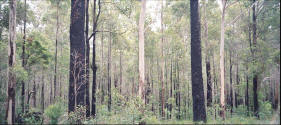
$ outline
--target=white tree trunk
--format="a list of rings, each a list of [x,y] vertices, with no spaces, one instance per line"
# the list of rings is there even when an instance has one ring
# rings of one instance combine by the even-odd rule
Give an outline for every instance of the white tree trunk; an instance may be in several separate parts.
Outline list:
[[[141,3],[141,9],[139,21],[139,95],[143,100],[144,102],[144,90],[145,74],[145,66],[144,62],[145,64],[144,57],[144,28],[145,16],[146,0],[142,0]]]

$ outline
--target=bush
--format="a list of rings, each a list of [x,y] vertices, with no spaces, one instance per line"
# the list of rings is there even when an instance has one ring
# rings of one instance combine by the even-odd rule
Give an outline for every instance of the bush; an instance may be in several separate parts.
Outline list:
[[[64,108],[62,104],[61,103],[57,103],[49,106],[47,106],[49,107],[45,109],[45,111],[44,115],[46,115],[49,119],[50,120],[49,123],[52,124],[56,124],[58,121],[59,117],[63,114],[64,110]]]
[[[17,122],[16,120],[17,123],[32,124],[42,124],[43,120],[43,116],[42,113],[35,109],[31,109],[27,112],[22,114],[19,114],[18,118],[16,118]]]

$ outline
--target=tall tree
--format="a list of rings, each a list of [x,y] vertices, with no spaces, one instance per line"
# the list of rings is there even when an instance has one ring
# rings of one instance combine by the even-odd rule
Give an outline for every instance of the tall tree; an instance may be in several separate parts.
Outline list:
[[[26,7],[26,0],[24,2],[25,9],[24,16],[24,32],[23,30],[24,34],[23,38],[22,51],[22,66],[25,70],[25,63],[26,65],[25,56],[25,52],[26,36],[26,10],[27,12]],[[22,86],[21,101],[22,113],[24,113],[25,96],[25,82],[23,81],[21,82]]]
[[[225,28],[224,30],[225,26],[225,16],[226,4],[227,0],[221,0],[222,4],[221,27],[221,32],[220,49],[220,75],[221,89],[220,94],[221,92],[220,97],[220,104],[221,108],[220,115],[224,120],[225,118],[225,90],[224,73],[225,75],[224,70],[224,36]]]
[[[165,97],[164,93],[165,95],[164,80],[164,44],[163,46],[164,42],[164,34],[163,30],[164,32],[163,27],[163,1],[165,0],[162,0],[161,3],[161,77],[160,75],[161,83],[161,112],[163,119],[165,116],[165,108],[164,110],[165,104]]]
[[[112,100],[111,95],[111,38],[112,40],[111,36],[112,38],[112,34],[110,31],[109,35],[109,41],[108,46],[109,44],[108,51],[108,99],[109,97],[108,102],[108,111],[111,111],[111,98]],[[110,26],[110,30],[113,29],[111,27],[113,26]]]
[[[94,0],[93,15],[93,49],[92,64],[93,76],[92,93],[92,110],[91,115],[95,117],[96,113],[96,94],[95,96],[96,92],[96,74],[97,68],[95,59],[96,55],[96,33],[98,22],[99,17],[101,10],[101,4],[100,0],[98,0],[98,4],[99,10],[97,16],[96,13],[97,12],[96,9],[97,9],[96,4],[96,0]],[[90,47],[88,43],[87,48],[88,49],[90,50]]]
[[[6,119],[9,125],[10,124],[14,124],[15,122],[15,100],[16,90],[15,92],[16,84],[16,78],[14,68],[15,68],[16,56],[16,16],[16,0],[10,0],[9,3],[9,32],[8,51],[8,85],[7,94],[8,94],[6,114]]]
[[[229,70],[230,84],[230,107],[231,109],[230,110],[232,115],[233,109],[233,87],[232,82],[233,84],[232,75],[232,65],[233,67],[232,58],[232,52],[230,49],[229,56],[229,64],[230,62]]]
[[[256,15],[256,3],[255,5],[256,0],[253,0],[253,5],[254,3],[252,10],[253,11],[252,14],[253,22],[252,26],[253,40],[253,51],[254,65],[257,65],[256,53],[257,49],[257,36],[256,32],[257,28]],[[258,90],[258,75],[257,71],[254,71],[253,74],[254,75],[253,78],[253,89],[254,111],[254,115],[257,117],[259,117],[258,109],[259,111],[258,96],[257,92]]]
[[[139,34],[139,93],[138,91],[139,96],[143,101],[144,102],[145,102],[144,98],[145,92],[144,93],[145,76],[145,69],[144,52],[144,28],[145,16],[146,4],[146,0],[141,0],[141,9],[139,21],[139,28],[138,26]]]
[[[68,110],[69,112],[74,111],[75,105],[75,101],[77,105],[84,105],[85,85],[83,79],[84,72],[83,69],[85,63],[84,58],[85,60],[85,41],[84,37],[85,13],[85,1],[79,0],[72,0],[71,3],[71,14],[70,35],[70,68],[69,73],[70,71],[69,80],[69,95]]]
[[[57,6],[56,10],[57,8],[56,17],[56,38],[55,45],[56,43],[55,50],[55,64],[54,79],[54,100],[56,98],[56,94],[57,90],[56,92],[57,77],[57,54],[58,56],[57,52],[58,38],[59,24],[59,5],[60,1],[56,1]]]
[[[208,29],[207,14],[206,9],[207,11],[207,3],[208,2],[204,1],[204,8],[203,6],[204,12],[204,38],[206,50],[205,53],[206,51],[205,58],[206,68],[207,84],[207,106],[211,106],[212,104],[212,92],[211,71],[209,54],[210,54],[209,50],[208,46],[209,48],[208,33]]]
[[[191,29],[191,64],[192,84],[192,88],[193,108],[193,121],[202,121],[206,122],[206,114],[204,96],[203,82],[202,73],[202,68],[201,49],[200,29],[200,18],[199,14],[198,3],[200,1],[192,0],[190,1],[190,5]]]
[[[85,29],[85,33],[86,49],[86,53],[85,57],[86,57],[85,61],[86,67],[85,66],[86,76],[85,82],[86,86],[86,93],[85,97],[86,95],[85,101],[86,99],[86,116],[89,117],[90,115],[90,106],[89,91],[89,73],[90,57],[90,45],[88,37],[89,25],[89,11],[88,13],[89,5],[89,0],[86,0],[85,3],[85,8],[86,8],[85,12],[86,16],[85,14],[86,19],[84,20],[86,20],[85,25],[86,25]]]

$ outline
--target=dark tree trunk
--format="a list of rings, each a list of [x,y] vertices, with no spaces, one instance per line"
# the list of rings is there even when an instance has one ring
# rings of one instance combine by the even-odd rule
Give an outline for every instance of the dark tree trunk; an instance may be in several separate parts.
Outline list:
[[[230,111],[232,115],[233,111],[233,92],[232,77],[232,65],[233,67],[232,60],[232,52],[231,51],[229,52],[230,56],[229,54],[230,67],[229,74],[230,72],[229,76],[230,74],[230,101],[229,99],[230,105]]]
[[[173,76],[172,78],[173,74],[173,67],[172,58],[171,60],[171,64],[170,77],[170,98],[172,98],[173,92],[172,85],[173,87]],[[173,103],[169,104],[169,109],[170,113],[169,117],[171,120],[172,114],[172,104]]]
[[[86,81],[85,79],[86,85],[86,96],[85,94],[86,98],[85,97],[86,105],[86,117],[89,117],[90,115],[90,106],[89,91],[89,73],[90,57],[90,46],[88,37],[89,25],[89,14],[88,10],[89,6],[89,0],[86,0],[85,3],[86,3],[85,6],[86,10],[85,11],[85,15],[86,19],[85,17],[86,22],[85,25],[86,25],[85,32],[86,50],[86,60],[85,58],[86,62],[85,61],[86,65],[85,69],[86,73]]]
[[[207,106],[211,106],[212,104],[212,86],[211,75],[211,71],[210,62],[208,58],[206,62],[206,67],[207,81]]]
[[[254,115],[259,118],[259,114],[258,112],[259,108],[258,99],[258,92],[257,94],[258,88],[258,76],[257,71],[254,71],[253,82],[253,96],[254,100],[253,98],[254,102]],[[252,9],[253,9],[252,17],[253,19],[253,24],[252,29],[253,27],[253,48],[254,64],[258,63],[257,62],[256,57],[255,53],[256,53],[257,38],[256,33],[256,15],[255,6],[257,5],[254,5]],[[253,0],[253,3],[257,2],[255,1],[257,0]]]
[[[247,108],[247,116],[249,116],[249,96],[248,89],[249,91],[248,87],[249,89],[249,81],[248,74],[246,74],[246,92],[245,96],[246,94],[245,101]],[[248,70],[248,66],[246,64],[246,72]]]
[[[177,117],[176,115],[177,119],[181,119],[180,109],[181,111],[180,106],[180,86],[179,82],[180,84],[179,77],[180,73],[179,75],[179,68],[178,61],[177,59],[176,66],[176,75],[177,73],[176,78],[176,87],[175,85],[176,89],[176,105],[177,109],[178,113],[177,111]]]
[[[112,33],[110,32],[109,40],[108,55],[108,95],[109,99],[108,100],[108,111],[111,111],[111,41]]]
[[[33,107],[36,108],[36,83],[34,78],[33,85],[33,93],[32,97],[33,103]]]
[[[191,63],[192,83],[192,87],[193,107],[193,121],[202,121],[206,122],[206,114],[204,98],[204,91],[203,86],[202,69],[201,49],[200,28],[200,21],[198,3],[200,1],[192,0],[190,2],[190,7],[191,27]]]
[[[85,56],[85,39],[84,35],[85,15],[85,1],[79,0],[72,0],[71,3],[71,14],[70,35],[70,62],[69,89],[69,96],[68,111],[71,112],[75,110],[75,100],[77,105],[84,105],[85,85],[83,77],[84,73],[83,68],[85,65],[85,60],[84,62]]]
[[[42,106],[42,112],[44,112],[44,109],[45,109],[45,103],[44,102],[45,101],[44,98],[46,98],[44,97],[45,91],[44,90],[45,83],[44,83],[44,75],[43,72],[42,73],[41,75],[42,75],[42,88],[41,88],[41,106]],[[43,71],[43,70],[42,70]]]
[[[24,34],[23,38],[22,51],[22,66],[25,70],[25,63],[26,65],[25,60],[25,51],[26,35],[26,0],[24,2],[25,9],[24,16]],[[20,83],[22,84],[21,99],[21,103],[22,113],[24,113],[25,95],[25,82],[23,81]],[[0,35],[1,37],[1,32]]]

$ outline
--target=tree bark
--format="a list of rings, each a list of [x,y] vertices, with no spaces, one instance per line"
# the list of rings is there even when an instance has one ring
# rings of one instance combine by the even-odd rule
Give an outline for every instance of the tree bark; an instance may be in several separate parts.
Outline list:
[[[225,90],[224,73],[224,32],[225,32],[224,28],[225,14],[226,0],[222,0],[222,6],[223,4],[222,10],[221,27],[221,34],[220,51],[220,76],[221,80],[220,78],[221,85],[220,104],[221,108],[220,115],[223,119],[224,121],[225,119],[225,107],[226,109],[225,104]]]
[[[108,103],[108,111],[111,111],[111,41],[112,33],[110,32],[109,40],[108,55],[108,98],[109,96]],[[110,29],[111,31],[111,28]]]
[[[84,74],[83,68],[85,65],[85,60],[84,62],[85,56],[85,39],[84,35],[85,15],[85,1],[77,0],[72,0],[71,3],[71,14],[70,35],[70,56],[69,85],[69,94],[68,111],[71,112],[75,110],[75,101],[77,105],[84,105],[85,85],[83,76]],[[75,98],[76,96],[77,100]]]
[[[120,83],[119,86],[120,84],[119,91],[122,96],[122,52],[120,50],[120,60],[119,58],[120,66],[120,75],[119,73],[120,77]]]
[[[233,66],[232,61],[232,54],[231,49],[229,53],[230,55],[229,54],[230,67],[229,71],[230,75],[229,73],[230,77],[230,111],[232,115],[233,112],[233,92],[232,77],[232,64]]]
[[[41,93],[41,100],[42,112],[44,112],[45,106],[45,102],[44,104],[45,99],[44,101],[45,95],[44,96],[45,93],[44,88],[45,86],[44,79],[44,75],[43,71],[45,70],[42,70],[42,75],[41,73],[42,77],[41,75],[42,80],[42,84]]]
[[[86,27],[85,32],[86,50],[86,56],[85,60],[86,66],[85,68],[86,74],[85,78],[86,77],[85,81],[86,87],[86,96],[85,94],[86,98],[85,97],[86,104],[86,117],[89,117],[90,115],[90,107],[89,90],[89,86],[90,88],[89,81],[90,83],[89,78],[89,73],[90,57],[90,45],[88,37],[89,25],[89,11],[88,13],[89,5],[89,0],[86,0],[85,3],[85,18],[86,16],[85,21],[86,19],[85,23]]]
[[[54,97],[53,97],[55,101],[56,95],[56,91],[57,93],[56,86],[57,82],[56,84],[57,80],[57,52],[58,38],[59,24],[59,2],[61,1],[57,1],[57,5],[56,20],[57,21],[56,24],[57,22],[56,26],[57,24],[56,29],[56,40],[55,45],[56,43],[55,50],[55,69],[54,73],[55,71],[54,76]]]
[[[144,97],[145,91],[144,93],[145,77],[145,69],[144,46],[145,42],[144,44],[144,28],[145,16],[146,4],[146,0],[141,0],[141,8],[139,22],[139,28],[138,26],[139,34],[139,89],[138,94],[141,99],[142,99],[143,103],[145,102]]]
[[[258,95],[257,90],[258,92],[258,75],[257,71],[254,71],[253,84],[253,92],[254,108],[254,115],[259,118],[259,113],[257,112],[259,112]],[[256,65],[257,62],[256,57],[256,49],[257,49],[256,47],[257,43],[256,28],[256,13],[255,9],[256,5],[254,5],[252,9],[253,11],[252,15],[253,21],[253,27],[252,25],[253,31],[253,48],[254,64]],[[257,2],[255,1],[257,0],[253,0],[253,3]]]
[[[163,43],[164,45],[164,40],[163,36],[164,38],[163,27],[163,0],[162,0],[161,5],[161,77],[160,75],[161,83],[161,108],[162,112],[161,110],[162,118],[166,117],[165,116],[165,97],[164,93],[165,95],[164,80],[164,48],[162,47],[164,47]]]
[[[16,78],[14,70],[14,68],[16,60],[16,0],[10,0],[9,3],[9,33],[8,52],[8,86],[7,93],[8,97],[7,101],[6,118],[8,124],[14,124],[15,122],[15,98],[16,90],[15,92],[16,84]]]
[[[206,112],[205,108],[204,91],[203,85],[202,70],[202,58],[201,53],[200,24],[200,18],[199,14],[198,1],[191,0],[190,3],[190,7],[191,27],[191,64],[192,84],[192,88],[193,108],[193,121],[201,121],[206,122]]]
[[[23,38],[22,51],[22,66],[25,70],[25,63],[26,65],[25,60],[25,51],[26,35],[26,10],[27,12],[26,7],[26,0],[24,2],[25,9],[24,16],[24,34]],[[21,103],[22,113],[24,113],[25,99],[25,81],[22,81],[21,84],[22,84],[21,99]],[[1,36],[1,32],[0,34]]]

